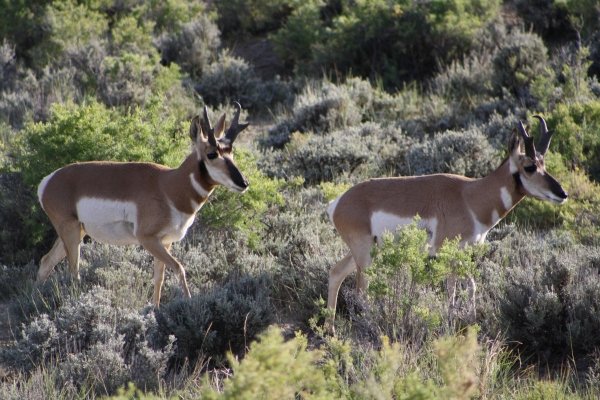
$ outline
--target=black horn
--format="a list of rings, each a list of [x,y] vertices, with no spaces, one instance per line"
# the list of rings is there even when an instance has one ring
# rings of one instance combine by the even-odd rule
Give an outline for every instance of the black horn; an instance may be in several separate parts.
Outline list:
[[[522,121],[519,120],[518,127],[520,133],[524,141],[525,148],[525,152],[528,157],[534,160],[536,159],[536,151],[533,139],[533,137],[529,136],[524,127]]]
[[[539,119],[540,123],[540,138],[538,143],[537,148],[541,155],[544,155],[548,149],[551,140],[552,132],[549,132],[546,122],[543,117],[538,115],[534,115],[533,117]]]
[[[207,136],[209,142],[212,146],[217,147],[217,144],[215,136],[213,127],[211,125],[210,120],[208,116],[208,111],[206,105],[204,107],[204,115],[201,121],[201,125],[202,129]]]
[[[234,102],[235,108],[236,106],[236,111],[232,120],[231,124],[224,137],[224,140],[228,142],[231,146],[235,140],[240,132],[246,128],[249,124],[247,123],[243,124],[239,124],[239,118],[241,110],[241,106],[238,102]]]

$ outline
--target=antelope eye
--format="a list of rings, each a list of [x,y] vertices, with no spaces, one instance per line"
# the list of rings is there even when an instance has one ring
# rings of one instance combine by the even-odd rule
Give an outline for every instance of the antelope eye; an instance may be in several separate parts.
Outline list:
[[[528,173],[532,173],[536,171],[537,170],[537,166],[534,164],[524,167],[524,170]]]
[[[207,154],[207,158],[211,160],[216,159],[218,156],[217,152],[212,152]]]

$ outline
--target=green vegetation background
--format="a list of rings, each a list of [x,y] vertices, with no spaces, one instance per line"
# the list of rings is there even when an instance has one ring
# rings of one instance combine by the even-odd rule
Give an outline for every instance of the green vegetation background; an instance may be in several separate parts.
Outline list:
[[[226,1],[0,0],[0,311],[8,316],[0,356],[0,398],[296,398],[495,399],[598,398],[600,394],[600,188],[600,8],[595,0],[429,0],[234,0]],[[193,296],[184,301],[174,278],[169,273],[160,310],[148,306],[152,290],[151,257],[140,248],[116,248],[89,241],[82,248],[82,283],[74,286],[63,263],[50,281],[38,287],[32,285],[39,259],[48,249],[55,235],[37,204],[36,187],[42,177],[66,163],[93,159],[152,161],[176,167],[190,149],[187,132],[191,118],[207,104],[214,119],[223,112],[232,115],[232,101],[240,101],[252,126],[239,137],[235,157],[252,186],[242,197],[219,188],[201,211],[187,237],[172,250],[186,267]],[[500,164],[518,119],[529,122],[532,134],[539,130],[534,114],[543,114],[555,135],[545,165],[571,195],[563,207],[527,199],[488,235],[487,245],[462,251],[451,241],[434,261],[424,253],[424,233],[414,226],[387,239],[375,255],[368,298],[356,298],[352,278],[341,287],[335,339],[322,331],[328,270],[345,252],[324,212],[327,202],[367,177],[450,172],[480,178]],[[443,280],[452,271],[472,275],[477,285],[475,318],[462,288],[456,305],[449,307]]]

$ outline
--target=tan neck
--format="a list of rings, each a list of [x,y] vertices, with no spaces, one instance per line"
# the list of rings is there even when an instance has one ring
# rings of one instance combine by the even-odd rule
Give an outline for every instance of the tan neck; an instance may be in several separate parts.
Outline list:
[[[169,171],[166,177],[162,182],[170,199],[178,210],[190,214],[196,213],[206,201],[217,184],[212,180],[205,169],[201,172],[200,163],[195,151],[190,154],[178,168]]]
[[[506,159],[497,169],[485,177],[471,182],[466,192],[466,200],[470,208],[480,223],[490,228],[494,226],[501,220],[523,199],[525,195],[510,168],[510,160]]]

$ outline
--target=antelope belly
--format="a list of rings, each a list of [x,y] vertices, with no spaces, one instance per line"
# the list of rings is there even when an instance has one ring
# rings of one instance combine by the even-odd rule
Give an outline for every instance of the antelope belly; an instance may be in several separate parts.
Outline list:
[[[110,244],[124,245],[129,244],[137,244],[138,242],[135,236],[137,221],[137,208],[135,203],[131,202],[93,198],[82,198],[77,203],[76,207],[79,220],[82,222],[85,232],[94,239],[98,241]]]
[[[372,213],[371,220],[371,233],[377,239],[380,244],[382,234],[387,231],[394,234],[398,228],[412,223],[415,217],[410,217],[400,216],[382,211],[376,211]],[[425,218],[420,220],[418,226],[428,231],[428,242],[431,247],[431,252],[435,250],[434,246],[435,246],[437,236],[437,228],[438,222],[437,218]]]
[[[371,231],[372,235],[380,239],[384,232],[389,232],[393,234],[395,233],[398,227],[404,226],[409,224],[413,221],[413,217],[406,217],[400,216],[382,211],[376,211],[372,213],[371,220]]]

